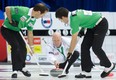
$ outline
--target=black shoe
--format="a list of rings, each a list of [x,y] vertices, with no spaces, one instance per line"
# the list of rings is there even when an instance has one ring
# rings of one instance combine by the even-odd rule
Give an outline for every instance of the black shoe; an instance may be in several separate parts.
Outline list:
[[[13,78],[17,78],[17,73],[13,73],[11,77]]]
[[[70,71],[66,71],[66,74],[70,73],[68,72]]]
[[[79,75],[75,75],[75,78],[91,78],[91,76],[87,76],[84,74],[80,73]]]
[[[21,71],[25,76],[30,77],[31,75],[32,74],[28,71]]]
[[[101,74],[101,76],[102,78],[107,77],[110,73],[115,67],[115,64],[114,63],[112,68],[110,68],[112,69],[107,72],[103,71]]]

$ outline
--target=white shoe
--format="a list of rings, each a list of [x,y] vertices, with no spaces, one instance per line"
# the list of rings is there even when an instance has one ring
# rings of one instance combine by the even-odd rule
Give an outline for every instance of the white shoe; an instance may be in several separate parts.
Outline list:
[[[109,68],[104,68],[105,73],[106,72],[109,72],[114,66],[114,64],[112,62],[111,65]]]
[[[111,66],[109,68],[105,68],[103,72],[101,74],[102,79],[103,78],[108,76],[113,69],[115,68],[115,64],[111,63]]]
[[[88,72],[82,71],[82,75],[83,74],[87,76],[91,76],[91,72]]]
[[[11,78],[17,78],[17,71],[13,71],[12,76],[11,74]]]
[[[23,70],[22,71],[26,72],[27,71],[28,71],[26,67],[25,67],[21,69]]]
[[[83,71],[79,74],[74,76],[76,77],[74,78],[91,78],[92,76],[91,77],[91,72],[87,72]]]
[[[26,76],[29,77],[31,76],[31,73],[24,67],[21,72]]]

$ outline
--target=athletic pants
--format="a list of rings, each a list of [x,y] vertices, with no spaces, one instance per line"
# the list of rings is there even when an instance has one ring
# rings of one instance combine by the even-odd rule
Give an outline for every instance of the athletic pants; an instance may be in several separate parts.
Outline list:
[[[1,31],[2,35],[7,42],[8,42],[11,47],[11,54],[12,66],[12,70],[15,71],[16,69],[16,71],[20,70],[21,71],[24,66],[25,68],[25,63],[27,51],[25,43],[20,34],[18,31],[14,31],[6,28],[2,26],[1,29]]]
[[[101,22],[92,29],[87,29],[87,31],[84,37],[83,41],[81,45],[81,63],[82,71],[90,72],[92,67],[93,67],[93,64],[91,60],[90,51],[91,46],[93,51],[100,61],[100,65],[106,67],[110,67],[111,65],[111,63],[105,53],[103,49],[102,48],[102,44],[103,46],[104,39],[106,35],[106,33],[108,29],[108,23],[106,19],[107,18],[103,18]]]

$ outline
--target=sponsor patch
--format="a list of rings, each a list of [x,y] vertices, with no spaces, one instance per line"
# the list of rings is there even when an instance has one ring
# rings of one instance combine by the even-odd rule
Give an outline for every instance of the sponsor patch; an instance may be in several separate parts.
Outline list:
[[[29,26],[33,26],[33,24],[31,22],[27,25]]]
[[[23,22],[27,19],[25,16],[23,16],[19,19]]]
[[[18,8],[14,8],[15,14],[18,14]]]
[[[74,11],[72,11],[71,14],[72,16],[76,16],[76,10]]]

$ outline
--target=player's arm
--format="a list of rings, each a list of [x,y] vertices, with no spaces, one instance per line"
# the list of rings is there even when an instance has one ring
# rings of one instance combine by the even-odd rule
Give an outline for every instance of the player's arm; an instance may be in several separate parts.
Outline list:
[[[33,31],[28,30],[28,42],[31,48],[32,46],[33,48]]]
[[[33,25],[30,25],[31,23],[30,21],[30,24],[28,24],[27,28],[28,34],[27,32],[28,38],[28,42],[31,48],[33,48],[34,47],[33,42]]]
[[[74,33],[76,34],[72,34],[72,37],[69,49],[69,53],[72,53],[77,43],[77,37],[78,33]]]
[[[5,6],[5,11],[10,23],[12,23],[11,11],[9,6],[7,6],[6,8]]]
[[[33,52],[30,51],[31,56],[34,52],[34,48],[33,41],[33,31],[28,30],[28,35],[27,33],[28,37],[28,42],[32,51]]]
[[[74,17],[72,18],[71,19],[70,26],[72,30],[72,36],[70,45],[68,53],[67,58],[71,58],[70,57],[72,54],[75,48],[78,41],[76,40],[78,40],[77,37],[79,30],[79,22],[75,24],[73,21],[74,18],[75,20],[75,17]]]

